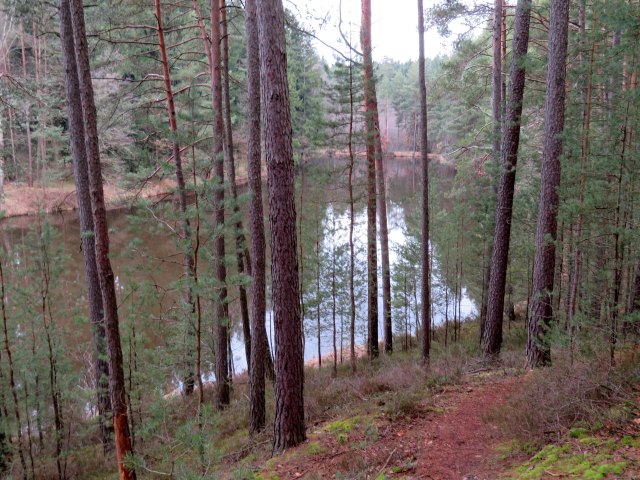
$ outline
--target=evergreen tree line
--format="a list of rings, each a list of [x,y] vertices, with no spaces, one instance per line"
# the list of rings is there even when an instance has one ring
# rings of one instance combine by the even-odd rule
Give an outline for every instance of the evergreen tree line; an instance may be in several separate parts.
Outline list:
[[[636,341],[640,291],[640,262],[635,242],[638,99],[637,80],[638,6],[632,2],[518,1],[516,5],[497,0],[492,8],[469,11],[455,1],[427,11],[427,22],[462,14],[487,25],[479,35],[460,39],[453,54],[425,62],[382,61],[375,70],[371,56],[370,2],[363,0],[360,46],[349,45],[332,66],[319,59],[303,26],[277,1],[154,3],[154,8],[140,2],[61,0],[59,4],[4,1],[2,13],[2,179],[31,186],[75,180],[87,290],[82,302],[64,296],[66,259],[50,223],[39,219],[22,246],[5,250],[0,265],[3,331],[0,402],[2,467],[14,475],[35,479],[53,464],[58,478],[71,476],[88,437],[109,456],[114,447],[121,479],[171,463],[173,473],[206,475],[217,454],[212,440],[220,410],[228,408],[233,399],[232,328],[242,328],[249,376],[249,434],[258,439],[273,418],[273,451],[281,451],[305,440],[303,336],[317,335],[318,367],[323,363],[322,332],[330,332],[333,373],[347,356],[355,373],[358,339],[364,340],[369,359],[394,351],[394,332],[405,349],[418,339],[423,363],[429,365],[434,310],[445,303],[445,343],[458,338],[463,286],[478,305],[480,353],[487,362],[499,361],[504,318],[525,317],[528,334],[526,361],[529,368],[550,364],[553,351],[607,358],[613,365],[628,341]],[[154,275],[144,243],[133,241],[124,254],[135,258],[123,284],[112,268],[102,183],[121,181],[135,190],[160,177],[171,180],[175,203],[140,202],[129,228],[171,234],[180,257],[169,259],[181,268],[167,293],[141,275]],[[420,207],[409,221],[408,241],[394,270],[390,269],[387,218],[392,205],[385,177],[385,148],[414,151],[413,167],[422,164]],[[341,209],[306,194],[305,182],[322,182],[308,165],[319,149],[339,151]],[[184,422],[168,431],[167,379],[172,379],[193,406]],[[366,205],[366,250],[356,250],[357,205]],[[147,448],[159,436],[172,445],[171,461],[158,461]],[[67,351],[74,338],[84,338],[90,330],[93,345],[74,358]],[[456,172],[450,193],[435,179],[441,170]],[[380,107],[393,117],[398,133],[393,147]],[[264,326],[268,310],[274,316],[273,353]],[[62,315],[76,319],[77,330],[55,320]],[[268,211],[264,210],[261,189],[266,172]],[[140,212],[151,212],[156,224],[150,228]],[[215,378],[214,391],[206,398],[208,379]],[[348,239],[335,233],[348,224]],[[154,332],[153,322],[165,322],[161,332]],[[246,176],[247,194],[238,185]]]

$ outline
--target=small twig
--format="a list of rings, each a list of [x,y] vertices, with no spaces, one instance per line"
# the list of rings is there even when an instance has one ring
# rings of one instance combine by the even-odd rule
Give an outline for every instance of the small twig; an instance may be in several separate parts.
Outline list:
[[[158,173],[162,166],[158,166],[154,171],[153,173],[152,173],[144,179],[137,193],[133,196],[133,200],[132,203],[136,200],[141,193],[148,182]]]
[[[251,442],[239,450],[229,453],[223,456],[223,460],[234,458],[237,458],[237,456],[247,453],[253,449],[260,446],[270,443],[271,439],[267,439],[267,440],[260,442],[255,443]]]
[[[65,202],[66,202],[68,198],[76,194],[76,190],[74,190],[65,195],[65,197],[59,201],[57,203],[54,208],[55,208],[55,210],[61,211]]]
[[[545,473],[549,475],[555,477],[559,477],[563,475],[561,474],[556,474],[551,472],[547,470],[545,470]]]
[[[394,453],[396,452],[397,448],[396,446],[387,459],[385,463],[378,473],[374,478],[378,478],[383,472],[386,468],[390,461]]]

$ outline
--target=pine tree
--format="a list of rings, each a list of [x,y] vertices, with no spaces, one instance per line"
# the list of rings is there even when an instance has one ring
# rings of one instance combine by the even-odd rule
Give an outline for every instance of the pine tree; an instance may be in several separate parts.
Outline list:
[[[560,183],[560,157],[562,153],[562,134],[564,127],[564,113],[569,7],[569,0],[553,0],[551,6],[549,37],[549,59],[545,108],[545,119],[543,155],[542,159],[540,201],[536,237],[536,255],[534,263],[533,292],[532,304],[528,321],[527,364],[530,368],[538,367],[550,363],[550,347],[546,337],[553,315],[552,297],[554,288],[557,230],[557,217],[559,201],[558,190]]]
[[[289,108],[284,23],[284,10],[281,0],[257,0],[261,72],[261,91],[264,104],[264,138],[268,177],[272,262],[272,292],[275,321],[276,367],[274,437],[273,451],[281,451],[305,441],[304,402],[303,392],[304,386],[303,352],[296,236],[296,217],[294,197],[294,170],[291,131],[291,118]]]

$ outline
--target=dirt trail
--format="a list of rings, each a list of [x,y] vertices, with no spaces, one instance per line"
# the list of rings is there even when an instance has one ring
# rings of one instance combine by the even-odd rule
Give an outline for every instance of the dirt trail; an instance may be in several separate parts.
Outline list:
[[[439,479],[493,480],[499,477],[504,467],[496,462],[494,446],[503,440],[497,428],[482,419],[491,408],[501,405],[516,381],[512,378],[503,378],[481,384],[462,385],[462,391],[445,395],[440,400],[436,399],[436,404],[442,402],[446,409],[445,413],[440,415],[429,415],[420,426],[417,432],[412,432],[418,445],[417,466],[414,478]]]
[[[494,407],[500,405],[517,382],[518,378],[494,373],[491,377],[482,379],[478,377],[469,378],[463,385],[449,387],[427,400],[416,415],[393,421],[383,418],[376,418],[378,434],[376,440],[368,439],[363,427],[349,434],[349,441],[343,445],[333,436],[323,433],[310,436],[314,446],[307,443],[290,452],[285,458],[276,459],[270,470],[281,478],[323,478],[361,478],[374,479],[382,474],[389,478],[445,480],[497,480],[508,466],[499,461],[494,447],[504,440],[497,428],[484,420],[485,414]]]

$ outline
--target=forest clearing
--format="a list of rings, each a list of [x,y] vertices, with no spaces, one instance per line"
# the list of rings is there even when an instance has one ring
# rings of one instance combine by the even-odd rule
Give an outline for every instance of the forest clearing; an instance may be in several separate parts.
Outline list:
[[[242,480],[323,479],[599,480],[640,478],[640,134],[639,60],[640,4],[637,0],[443,0],[403,2],[380,0],[30,0],[0,0],[0,477],[10,479],[219,479]]]

